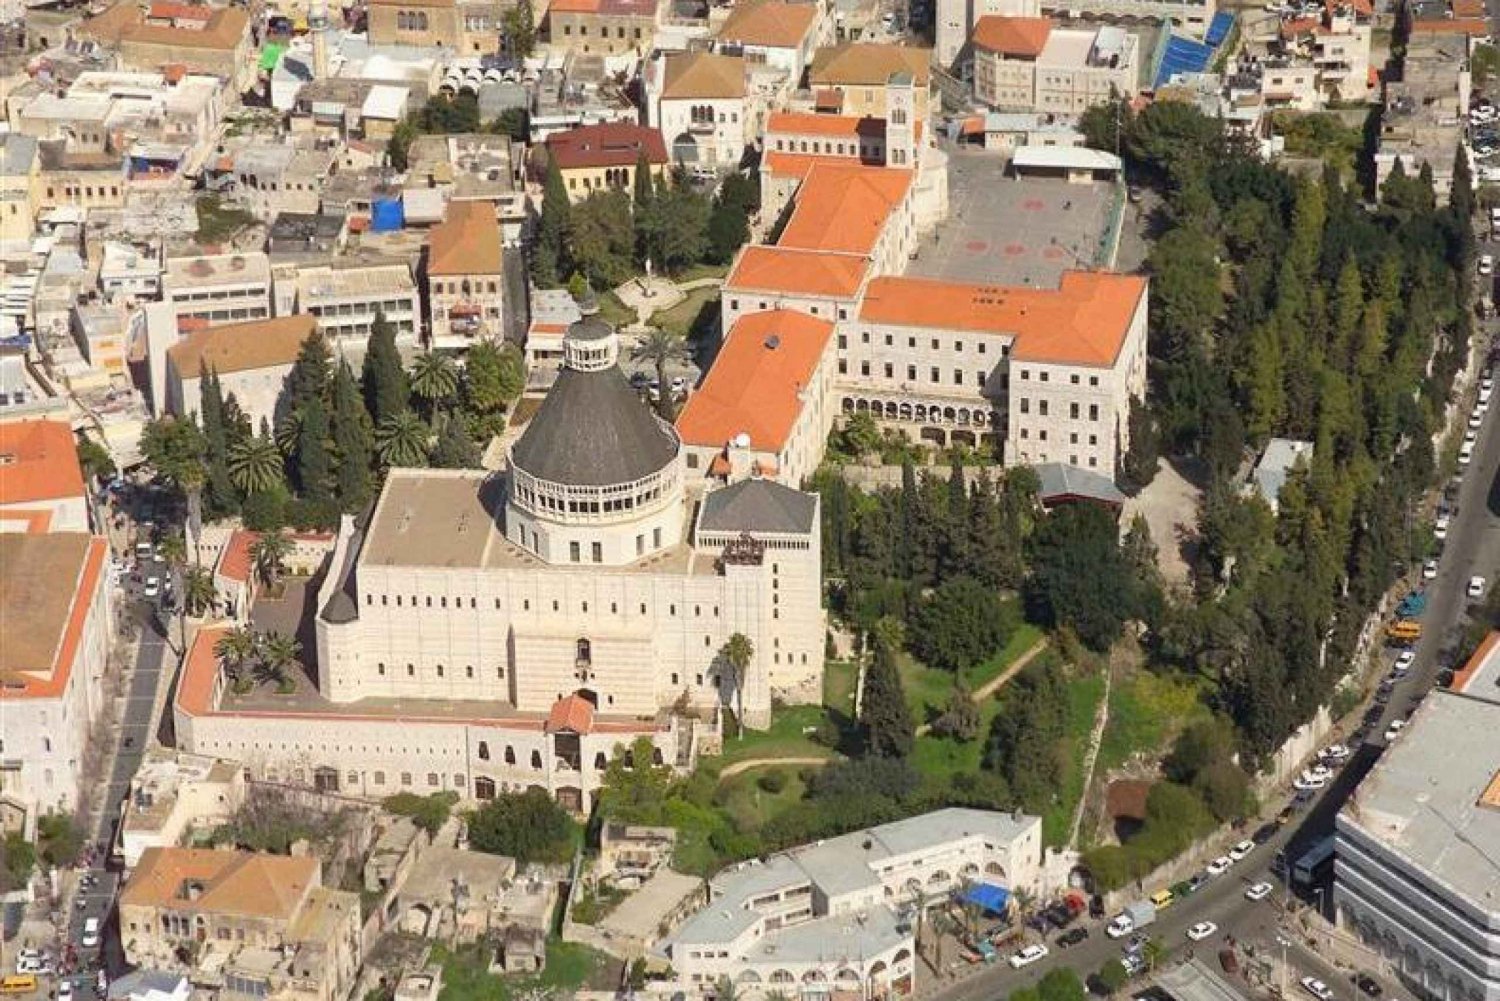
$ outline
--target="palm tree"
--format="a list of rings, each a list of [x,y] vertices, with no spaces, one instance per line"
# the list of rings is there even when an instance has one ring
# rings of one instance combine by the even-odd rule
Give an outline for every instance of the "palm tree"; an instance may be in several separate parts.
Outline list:
[[[425,403],[429,414],[435,412],[438,401],[455,399],[459,386],[459,374],[450,356],[429,351],[417,356],[413,361],[409,376],[409,382],[412,392]]]
[[[744,729],[743,714],[743,690],[747,669],[754,655],[754,648],[752,642],[743,633],[735,632],[728,640],[721,651],[722,658],[728,668],[734,692],[737,735],[742,737]]]
[[[277,447],[284,456],[290,457],[294,455],[301,435],[302,421],[302,414],[300,410],[292,410],[283,416],[276,424],[274,431],[274,440]]]
[[[261,668],[271,678],[284,687],[291,683],[290,669],[298,663],[298,657],[301,651],[301,645],[295,638],[273,631],[261,637],[259,645],[259,656]]]
[[[185,612],[196,616],[211,607],[217,595],[212,573],[207,568],[196,567],[189,570],[184,577],[183,608]]]
[[[376,431],[377,454],[386,466],[422,466],[426,463],[430,433],[428,426],[412,411],[405,410],[384,421]]]
[[[236,441],[230,449],[228,456],[228,466],[231,482],[238,488],[248,494],[270,491],[280,480],[283,473],[283,458],[274,441],[257,436]]]
[[[670,418],[672,411],[671,395],[666,378],[667,365],[675,361],[686,361],[688,356],[684,339],[673,332],[654,326],[632,348],[630,354],[631,359],[638,362],[649,362],[654,366],[658,391],[657,409],[663,417]]]
[[[158,549],[162,560],[174,571],[179,570],[185,565],[187,552],[184,539],[181,534],[174,532],[162,538],[158,545]]]
[[[241,681],[246,667],[257,653],[258,644],[256,636],[248,627],[240,626],[227,631],[217,642],[214,649],[215,654],[221,662],[225,673],[232,683],[237,685]]]
[[[256,577],[267,587],[273,587],[277,584],[284,569],[285,558],[291,552],[292,544],[288,538],[279,532],[268,532],[260,535],[251,545],[249,551]]]

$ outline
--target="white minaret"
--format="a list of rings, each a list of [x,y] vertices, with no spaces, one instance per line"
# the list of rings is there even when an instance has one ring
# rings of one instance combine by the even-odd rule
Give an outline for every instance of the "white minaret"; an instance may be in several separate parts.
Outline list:
[[[915,86],[912,74],[905,71],[898,71],[890,75],[886,85],[886,111],[885,132],[886,166],[915,169],[917,165]]]
[[[313,71],[315,79],[326,79],[329,73],[327,43],[328,15],[326,0],[311,0],[308,12],[308,24],[313,46]]]

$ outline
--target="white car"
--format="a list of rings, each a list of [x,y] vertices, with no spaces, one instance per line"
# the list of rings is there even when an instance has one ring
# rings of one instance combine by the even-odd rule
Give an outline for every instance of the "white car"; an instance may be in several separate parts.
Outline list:
[[[81,945],[85,948],[94,948],[100,944],[100,919],[96,917],[89,917],[85,922],[81,939]]]
[[[1215,923],[1208,921],[1204,921],[1195,924],[1188,929],[1186,933],[1187,938],[1191,941],[1198,942],[1208,938],[1216,933],[1218,929]]]
[[[1303,771],[1303,775],[1316,780],[1327,780],[1331,778],[1333,773],[1331,769],[1325,764],[1318,762],[1310,766]]]
[[[1461,448],[1457,458],[1457,463],[1460,468],[1464,468],[1468,466],[1472,460],[1473,452],[1473,446],[1465,443]]]
[[[1393,666],[1394,671],[1404,675],[1413,666],[1415,658],[1415,653],[1409,650],[1405,650],[1398,654]]]
[[[1048,948],[1043,944],[1038,943],[1025,946],[1009,958],[1009,964],[1012,968],[1019,969],[1040,960],[1049,954]]]
[[[1326,761],[1342,761],[1348,758],[1351,753],[1347,745],[1340,743],[1334,743],[1324,748],[1320,753],[1320,758]]]
[[[1436,560],[1430,559],[1424,562],[1422,569],[1422,578],[1425,580],[1434,580],[1438,575],[1438,564]]]
[[[146,597],[151,598],[157,597],[160,593],[161,589],[161,581],[159,577],[154,576],[150,576],[146,578],[144,585],[143,592]]]
[[[1221,875],[1229,869],[1233,864],[1234,860],[1227,855],[1216,858],[1206,866],[1207,873],[1211,876],[1217,876]]]
[[[1300,980],[1301,987],[1320,1001],[1333,1001],[1335,996],[1329,987],[1322,981],[1308,975]]]
[[[31,957],[23,955],[17,958],[15,965],[15,972],[19,975],[38,975],[44,972],[45,964],[39,956]]]
[[[69,1001],[74,995],[72,980],[63,979],[58,982],[56,995],[57,1001]]]
[[[1467,595],[1469,598],[1476,599],[1482,598],[1486,589],[1486,581],[1484,576],[1476,575],[1470,578],[1467,588]]]
[[[1240,861],[1247,857],[1254,851],[1255,845],[1253,841],[1248,840],[1244,840],[1231,847],[1228,854],[1231,859],[1236,862]]]
[[[1464,435],[1463,442],[1467,444],[1477,444],[1477,432],[1473,430],[1466,430]]]
[[[1478,263],[1478,273],[1482,276],[1491,276],[1494,272],[1494,259],[1492,255],[1486,254],[1480,257]]]
[[[1304,772],[1293,781],[1293,788],[1298,791],[1316,791],[1324,788],[1328,781],[1326,777],[1315,777]]]
[[[1469,417],[1467,423],[1467,427],[1471,429],[1478,429],[1482,427],[1484,415],[1476,409]]]
[[[1384,738],[1388,743],[1396,740],[1407,725],[1405,720],[1398,719],[1391,722],[1384,734]]]
[[[1266,899],[1273,891],[1273,886],[1268,882],[1257,882],[1248,888],[1244,895],[1250,901],[1257,902]]]
[[[1435,538],[1441,541],[1446,539],[1450,525],[1450,520],[1448,516],[1444,515],[1439,515],[1435,521],[1433,532]]]

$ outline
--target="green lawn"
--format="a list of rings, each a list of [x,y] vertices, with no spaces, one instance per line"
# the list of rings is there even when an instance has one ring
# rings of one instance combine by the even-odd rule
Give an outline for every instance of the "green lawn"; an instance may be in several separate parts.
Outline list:
[[[686,339],[694,339],[701,335],[703,326],[710,323],[717,314],[717,304],[719,297],[719,289],[715,287],[702,287],[688,292],[685,299],[672,308],[654,313],[650,322],[654,325],[674,333]],[[705,305],[712,303],[712,307],[705,313]]]
[[[987,743],[991,723],[1000,711],[999,701],[993,697],[980,701],[980,727],[978,735],[973,741],[963,742],[930,734],[916,740],[911,761],[921,774],[945,778],[955,775],[979,770]]]
[[[728,274],[729,264],[696,264],[685,269],[680,273],[672,276],[674,281],[680,284],[706,278],[723,278]]]
[[[826,661],[825,665],[823,702],[826,707],[844,713],[852,718],[855,704],[855,688],[858,677],[858,668],[854,663],[842,661]]]
[[[904,653],[898,661],[904,690],[917,725],[929,722],[946,708],[954,685],[954,675],[950,672],[924,665]],[[1017,658],[1041,638],[1041,631],[1035,626],[1023,623],[1000,651],[988,659],[962,672],[963,681],[970,691],[976,690],[999,675]]]
[[[753,758],[830,757],[834,753],[828,748],[814,743],[804,731],[817,726],[828,716],[823,706],[804,705],[785,707],[774,712],[771,727],[765,731],[746,730],[741,738],[726,736],[724,743],[724,754],[716,760],[722,765]]]
[[[800,769],[795,766],[775,767],[767,766],[730,777],[721,784],[715,796],[716,806],[726,814],[736,829],[742,831],[757,831],[772,817],[800,801],[805,793],[805,785],[799,776]],[[760,781],[767,773],[779,771],[785,775],[785,785],[780,791],[773,793],[761,788]]]
[[[1209,711],[1200,698],[1199,688],[1193,681],[1137,670],[1117,678],[1111,689],[1109,718],[1101,743],[1097,770],[1105,771],[1118,768],[1138,753],[1144,752],[1154,757],[1161,753],[1167,740],[1194,718],[1208,715]]]
[[[606,291],[597,297],[599,308],[599,317],[612,326],[619,328],[632,325],[638,321],[635,311],[629,308],[618,298],[613,291]]]
[[[438,1001],[511,1001],[545,988],[555,993],[570,994],[584,987],[608,989],[613,987],[609,971],[616,961],[586,946],[553,939],[548,941],[546,967],[542,973],[533,977],[501,977],[490,974],[487,969],[488,953],[483,947],[469,947],[453,952],[440,945],[434,948],[433,956],[443,967],[443,985]]]
[[[1095,674],[1070,680],[1067,687],[1068,703],[1068,720],[1065,752],[1067,760],[1062,787],[1052,806],[1043,815],[1044,843],[1050,846],[1063,846],[1068,837],[1074,811],[1084,792],[1084,775],[1088,742],[1098,709],[1104,695],[1105,682],[1102,675]]]

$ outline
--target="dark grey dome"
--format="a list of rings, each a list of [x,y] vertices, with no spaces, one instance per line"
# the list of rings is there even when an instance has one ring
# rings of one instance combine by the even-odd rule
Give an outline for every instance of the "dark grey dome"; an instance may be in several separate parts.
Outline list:
[[[531,422],[512,448],[512,463],[533,477],[569,486],[603,486],[633,482],[660,470],[676,459],[677,444],[673,435],[662,427],[629,384],[617,366],[590,372],[564,366]]]
[[[569,339],[588,342],[601,341],[613,336],[614,332],[613,328],[605,321],[596,316],[588,315],[570,325],[565,336]]]

